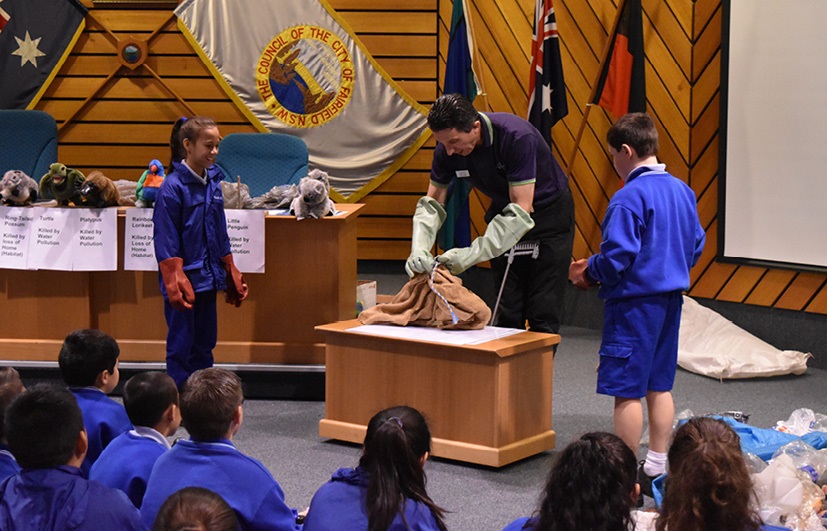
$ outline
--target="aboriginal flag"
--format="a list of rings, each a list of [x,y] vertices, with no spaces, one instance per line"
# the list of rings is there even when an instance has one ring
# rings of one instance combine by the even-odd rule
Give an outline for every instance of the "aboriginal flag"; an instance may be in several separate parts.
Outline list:
[[[610,51],[599,80],[593,103],[605,108],[616,119],[630,112],[645,112],[646,106],[644,56],[641,0],[626,0],[615,34],[612,38]]]
[[[0,109],[25,109],[34,107],[62,65],[85,27],[84,19],[87,9],[77,0],[3,0],[0,6],[0,99]]]
[[[541,132],[547,143],[551,145],[551,127],[559,120],[566,116],[568,112],[564,80],[561,61],[559,39],[554,11],[551,0],[536,0],[530,80],[531,84],[531,92],[528,105],[528,120]]]

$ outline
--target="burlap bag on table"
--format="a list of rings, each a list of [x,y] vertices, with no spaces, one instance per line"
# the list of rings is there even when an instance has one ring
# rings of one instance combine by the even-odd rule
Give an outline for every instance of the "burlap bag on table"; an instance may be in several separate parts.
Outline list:
[[[482,299],[462,285],[462,281],[443,267],[438,267],[434,276],[434,288],[447,299],[458,319],[456,324],[452,323],[452,316],[444,301],[431,290],[429,284],[429,274],[418,274],[405,284],[396,296],[388,303],[380,304],[361,312],[358,318],[362,324],[393,324],[403,326],[411,325],[435,327],[443,329],[468,330],[481,329],[486,326],[491,316],[491,311]]]

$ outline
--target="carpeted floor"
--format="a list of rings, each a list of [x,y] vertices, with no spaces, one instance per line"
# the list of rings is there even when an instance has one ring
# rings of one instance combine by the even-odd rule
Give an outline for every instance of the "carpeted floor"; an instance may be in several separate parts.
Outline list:
[[[317,436],[318,422],[324,415],[324,404],[320,402],[249,400],[245,402],[245,423],[235,441],[241,450],[261,460],[272,472],[283,488],[289,505],[302,508],[308,504],[315,490],[339,467],[354,466],[359,458],[359,446],[323,440]],[[495,469],[436,459],[430,460],[426,466],[429,493],[437,503],[449,510],[448,523],[451,529],[472,531],[498,530],[515,518],[532,513],[556,451],[550,451],[500,469]],[[692,410],[696,415],[737,409],[750,415],[750,424],[761,427],[771,427],[779,420],[786,420],[794,408],[805,407],[827,414],[827,371],[810,369],[804,376],[722,382],[679,370],[674,391],[677,411]],[[561,332],[563,339],[555,360],[553,408],[553,423],[559,449],[589,430],[612,430],[612,399],[594,393],[599,332],[566,326]]]
[[[238,449],[262,461],[281,484],[289,505],[302,509],[308,505],[315,491],[337,468],[356,466],[360,451],[359,446],[326,440],[318,437],[318,421],[324,417],[324,401],[312,399],[323,395],[323,372],[312,373],[244,374],[246,399],[244,424],[235,439]],[[449,511],[447,522],[450,529],[464,531],[499,530],[513,519],[530,514],[535,508],[548,471],[556,455],[555,449],[499,469],[495,469],[433,458],[427,463],[428,491],[436,502]],[[726,411],[742,411],[750,416],[750,425],[770,428],[779,420],[786,420],[794,409],[804,407],[827,414],[827,370],[811,369],[801,376],[721,382],[678,369],[674,392],[677,411],[704,414]],[[568,326],[561,330],[562,342],[555,358],[553,404],[553,427],[556,431],[558,450],[587,431],[612,430],[612,399],[595,393],[595,373],[600,336],[597,330]],[[395,294],[408,278],[398,270],[372,269],[360,266],[360,278],[377,280],[380,294]],[[484,274],[479,280],[470,275],[465,280],[467,285],[477,282],[479,293],[488,303],[497,291]],[[290,396],[310,400],[276,400],[251,398],[258,396]],[[598,310],[587,306],[585,319],[599,322]],[[47,379],[60,378],[53,369]]]

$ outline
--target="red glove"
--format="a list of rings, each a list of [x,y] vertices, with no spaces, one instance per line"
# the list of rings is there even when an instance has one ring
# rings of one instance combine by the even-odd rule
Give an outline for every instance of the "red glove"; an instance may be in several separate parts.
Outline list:
[[[237,269],[234,263],[232,253],[221,258],[226,274],[226,284],[225,299],[227,303],[234,304],[237,308],[248,295],[248,287],[241,272]]]
[[[174,309],[182,311],[191,309],[195,298],[194,292],[190,282],[183,270],[183,259],[178,257],[174,257],[163,260],[159,263],[159,267],[166,290],[168,300]]]

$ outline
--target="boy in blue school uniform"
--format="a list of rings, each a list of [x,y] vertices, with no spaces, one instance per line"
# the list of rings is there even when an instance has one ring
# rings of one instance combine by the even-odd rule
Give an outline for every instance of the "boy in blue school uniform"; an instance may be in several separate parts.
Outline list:
[[[646,399],[650,431],[649,451],[638,476],[642,491],[651,496],[651,480],[665,471],[668,446],[674,417],[674,405],[671,392],[676,372],[679,328],[684,291],[690,287],[690,269],[699,260],[705,241],[705,232],[699,222],[695,194],[689,186],[665,171],[665,165],[658,163],[658,134],[651,117],[644,113],[630,113],[620,118],[606,134],[613,166],[626,183],[611,199],[602,224],[602,241],[599,254],[571,263],[569,278],[580,289],[599,282],[599,297],[605,300],[604,321],[596,392],[615,397],[614,414],[615,433],[637,454],[643,427],[642,397]]]
[[[170,495],[185,487],[194,486],[206,488],[218,494],[235,510],[242,528],[246,530],[298,530],[302,527],[296,523],[297,512],[285,504],[283,491],[271,474],[261,463],[237,450],[231,441],[241,426],[243,418],[243,396],[240,378],[230,371],[218,368],[196,370],[187,380],[181,395],[181,412],[183,424],[190,434],[191,439],[178,441],[175,446],[156,461],[149,479],[141,510],[143,521],[148,527],[153,524],[161,506]]]
[[[4,427],[5,410],[25,389],[19,375],[18,371],[11,367],[2,367],[0,370],[0,482],[11,476],[15,475],[20,471],[20,467],[15,458],[8,448]]]
[[[124,387],[123,398],[124,406],[134,429],[121,434],[106,447],[91,468],[89,479],[98,481],[111,488],[116,488],[125,492],[136,507],[141,507],[148,479],[153,466],[158,458],[171,448],[166,437],[174,435],[180,424],[179,396],[176,384],[172,378],[162,372],[145,372],[133,376]]]
[[[67,390],[40,383],[21,394],[9,407],[6,413],[6,434],[10,448],[22,468],[20,473],[5,480],[0,486],[0,528],[5,531],[60,530],[88,531],[105,529],[122,531],[145,530],[138,511],[123,493],[84,478],[79,467],[84,459],[87,448],[87,439],[81,412],[73,395]]]
[[[119,435],[132,429],[132,425],[122,405],[106,396],[114,390],[118,383],[120,375],[118,367],[119,347],[115,339],[101,331],[92,329],[81,329],[70,333],[65,339],[60,352],[58,360],[62,376],[69,389],[75,396],[83,415],[83,419],[88,438],[88,450],[81,468],[87,478],[92,465],[107,445]]]

